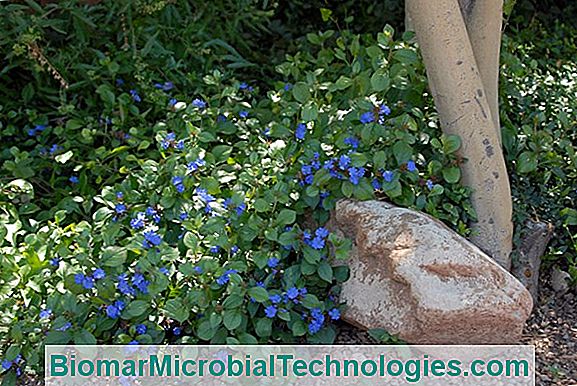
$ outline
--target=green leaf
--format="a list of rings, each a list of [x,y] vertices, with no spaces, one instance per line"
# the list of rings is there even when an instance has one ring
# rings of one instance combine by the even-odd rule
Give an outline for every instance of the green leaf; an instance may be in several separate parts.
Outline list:
[[[238,309],[234,309],[232,310],[224,310],[223,315],[223,320],[225,327],[229,330],[233,330],[240,326],[240,325],[242,321],[242,316],[239,310]]]
[[[451,154],[457,151],[461,146],[461,138],[456,135],[447,135],[449,136],[444,136],[441,138],[443,146],[443,150],[445,154]]]
[[[516,163],[516,168],[518,173],[522,174],[526,174],[534,171],[537,169],[538,163],[537,154],[533,152],[525,151],[519,157]]]
[[[223,303],[223,307],[226,309],[230,309],[240,307],[244,301],[243,296],[236,294],[232,294],[227,297]]]
[[[372,75],[371,80],[371,86],[374,92],[381,92],[388,89],[390,85],[390,80],[386,71],[387,70],[379,69]]]
[[[309,103],[303,107],[302,112],[302,117],[305,122],[308,122],[313,121],[318,118],[318,108],[313,103]]]
[[[181,323],[182,323],[188,319],[190,314],[188,309],[183,304],[180,299],[176,298],[177,299],[171,299],[167,301],[164,307],[164,311],[168,317],[172,318]]]
[[[81,329],[74,334],[74,343],[78,345],[94,345],[98,342],[97,341],[93,334],[88,331],[84,329]]]
[[[280,225],[286,225],[293,224],[296,220],[296,212],[293,210],[287,209],[283,209],[279,214],[277,220]]]
[[[318,268],[317,272],[321,278],[322,279],[327,282],[331,283],[333,278],[333,271],[331,266],[326,261],[322,261]]]
[[[138,317],[142,315],[147,311],[148,307],[148,302],[146,302],[142,300],[134,300],[128,304],[125,310],[123,311],[122,315],[124,319],[130,319]]]
[[[413,151],[411,147],[406,143],[403,141],[397,141],[393,146],[393,154],[399,165],[400,165],[412,159]]]
[[[459,167],[448,167],[450,168],[445,168],[442,173],[444,178],[446,182],[453,184],[457,183],[460,180],[461,176],[461,172]]]
[[[293,96],[298,102],[303,103],[307,102],[310,99],[311,95],[309,90],[309,86],[306,83],[300,82],[294,85],[292,89],[292,94]]]
[[[352,79],[349,78],[344,76],[341,76],[335,83],[335,89],[338,90],[344,90],[351,86],[353,83]]]
[[[267,337],[271,335],[272,331],[272,319],[266,318],[260,318],[262,319],[258,319],[256,323],[255,330],[258,336],[263,337]]]
[[[111,267],[116,267],[121,266],[125,262],[127,257],[127,253],[126,249],[121,247],[115,246],[111,246],[105,248],[102,253],[101,262],[104,266]]]
[[[247,290],[247,292],[250,297],[256,299],[254,300],[260,303],[265,302],[269,300],[269,295],[266,289],[265,289],[261,287],[253,287]]]

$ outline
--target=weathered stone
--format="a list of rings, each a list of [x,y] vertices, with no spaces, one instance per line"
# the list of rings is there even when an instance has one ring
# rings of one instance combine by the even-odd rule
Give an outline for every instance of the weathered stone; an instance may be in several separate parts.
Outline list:
[[[439,221],[425,214],[376,201],[359,202],[350,200],[339,201],[332,220],[332,228],[355,241],[348,264],[351,270],[351,278],[343,285],[341,299],[347,306],[344,316],[345,321],[365,329],[382,328],[408,342],[418,344],[476,344],[517,342],[520,338],[524,324],[532,308],[531,296],[522,284],[473,244],[455,233]]]

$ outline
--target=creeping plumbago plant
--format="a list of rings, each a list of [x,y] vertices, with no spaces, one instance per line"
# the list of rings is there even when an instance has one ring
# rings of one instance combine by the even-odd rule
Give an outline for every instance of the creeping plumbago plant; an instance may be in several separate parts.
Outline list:
[[[31,221],[22,209],[34,195],[29,182],[18,180],[4,190],[0,229],[4,233],[0,295],[3,371],[17,373],[25,368],[40,369],[40,345],[73,342],[80,344],[218,343],[243,344],[274,342],[330,343],[336,338],[335,324],[344,309],[338,300],[339,285],[349,277],[346,261],[352,244],[326,226],[337,199],[383,199],[430,213],[466,234],[466,222],[474,216],[468,200],[469,190],[459,185],[458,137],[442,137],[426,104],[424,72],[414,48],[405,42],[395,42],[388,27],[377,39],[328,32],[308,36],[309,45],[277,68],[281,79],[265,93],[259,85],[232,80],[217,70],[204,77],[204,87],[191,95],[174,93],[175,84],[160,83],[152,89],[155,108],[165,111],[164,117],[143,130],[124,147],[122,157],[133,166],[114,178],[99,176],[104,186],[98,196],[83,197],[78,187],[92,176],[84,164],[62,178],[70,192],[67,202],[83,203],[87,215],[79,215],[75,205],[61,206],[47,213],[42,221]],[[147,104],[150,96],[136,91],[130,93],[134,103]]]

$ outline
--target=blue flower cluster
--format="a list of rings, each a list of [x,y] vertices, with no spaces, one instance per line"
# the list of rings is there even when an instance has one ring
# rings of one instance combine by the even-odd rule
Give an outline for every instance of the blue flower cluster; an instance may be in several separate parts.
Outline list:
[[[80,273],[75,274],[74,279],[76,284],[81,285],[86,289],[93,289],[95,285],[95,281],[102,279],[106,276],[103,270],[98,268],[94,270],[92,275],[87,275]]]
[[[162,140],[161,145],[161,147],[165,150],[169,149],[170,148],[179,150],[183,150],[185,146],[184,141],[185,140],[178,140],[177,142],[176,135],[176,134],[172,132],[168,133],[167,133],[166,137]]]
[[[187,167],[188,171],[192,172],[196,171],[206,164],[206,163],[202,158],[198,158],[194,161],[192,161],[188,163]]]
[[[35,127],[27,130],[28,135],[31,136],[35,136],[40,133],[44,131],[47,127],[47,125],[36,125]]]
[[[106,315],[112,319],[117,319],[120,315],[120,314],[125,307],[125,303],[119,299],[112,304],[111,304],[106,307]]]
[[[178,193],[183,193],[185,189],[183,177],[180,176],[176,176],[172,178],[172,183],[175,187]]]
[[[206,102],[201,99],[197,98],[192,101],[192,105],[197,108],[203,110],[201,109],[205,109],[207,105]]]
[[[230,275],[238,273],[238,271],[234,269],[230,269],[230,270],[225,271],[225,273],[220,276],[216,279],[216,283],[221,286],[222,286],[230,281]]]
[[[325,321],[325,316],[321,310],[317,308],[315,308],[310,311],[310,318],[311,318],[308,326],[309,332],[314,335],[320,331]]]
[[[161,244],[162,242],[162,237],[157,233],[153,230],[150,230],[143,233],[144,239],[143,244],[142,244],[144,248],[148,249]]]
[[[389,107],[384,104],[379,105],[381,106],[376,107],[373,111],[369,111],[362,113],[359,119],[362,124],[368,124],[376,121],[380,124],[384,124],[386,116],[390,115],[391,111]]]
[[[301,186],[310,185],[314,182],[314,173],[321,168],[321,164],[319,160],[320,154],[315,151],[312,161],[308,164],[304,164],[301,168],[302,180],[298,182]]]
[[[173,89],[174,88],[174,84],[172,82],[168,81],[167,82],[161,83],[155,83],[154,86],[155,88],[160,89],[166,92],[167,92]]]
[[[324,248],[326,243],[326,239],[329,235],[329,231],[324,227],[320,227],[316,229],[314,237],[312,236],[310,232],[306,231],[303,232],[303,240],[305,244],[317,250],[320,250]]]
[[[307,128],[305,124],[303,123],[299,123],[296,128],[295,133],[295,137],[300,140],[303,140],[305,137],[307,130]]]

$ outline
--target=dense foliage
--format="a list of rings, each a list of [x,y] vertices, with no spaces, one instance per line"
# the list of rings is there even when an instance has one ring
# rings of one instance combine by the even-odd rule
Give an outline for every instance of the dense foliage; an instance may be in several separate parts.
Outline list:
[[[577,53],[577,33],[573,28],[556,22],[548,29],[536,20],[533,25],[516,33],[514,39],[505,36],[504,43],[502,82],[502,97],[503,137],[506,156],[510,166],[510,175],[514,198],[517,236],[522,235],[523,225],[528,219],[546,221],[555,225],[555,235],[550,244],[547,260],[560,263],[577,280],[577,155],[575,151],[577,115],[577,66],[573,59]]]
[[[324,227],[337,199],[344,197],[367,199],[378,197],[431,213],[464,234],[474,214],[468,200],[469,190],[459,184],[458,138],[441,136],[427,95],[424,69],[414,46],[401,38],[394,39],[390,26],[378,34],[356,35],[346,31],[310,33],[273,70],[256,69],[222,38],[240,39],[223,31],[221,36],[203,35],[219,16],[220,3],[201,11],[187,8],[187,3],[164,2],[148,8],[115,1],[90,7],[66,1],[44,7],[9,4],[1,14],[8,38],[0,43],[6,58],[0,100],[2,183],[0,195],[0,350],[5,382],[11,383],[24,371],[41,371],[41,348],[44,343],[184,343],[331,342],[335,336],[334,322],[340,318],[339,284],[348,278],[348,268],[336,260],[346,258],[351,243]],[[251,35],[255,23],[242,21],[235,27]],[[247,0],[246,7],[262,6]],[[274,71],[275,78],[261,76]]]

